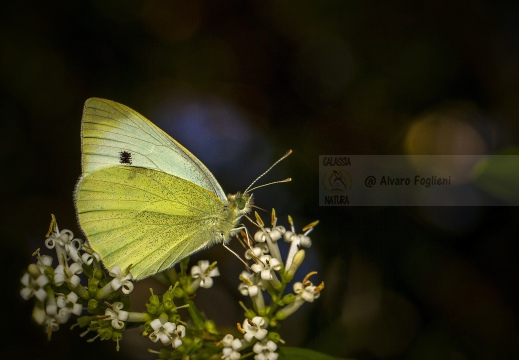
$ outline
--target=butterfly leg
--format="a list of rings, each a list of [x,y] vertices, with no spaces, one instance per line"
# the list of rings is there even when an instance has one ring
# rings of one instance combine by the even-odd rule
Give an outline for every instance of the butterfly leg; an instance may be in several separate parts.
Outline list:
[[[247,268],[251,269],[250,267],[245,260],[242,259],[236,252],[229,248],[227,244],[224,242],[222,242],[223,246],[240,260]]]

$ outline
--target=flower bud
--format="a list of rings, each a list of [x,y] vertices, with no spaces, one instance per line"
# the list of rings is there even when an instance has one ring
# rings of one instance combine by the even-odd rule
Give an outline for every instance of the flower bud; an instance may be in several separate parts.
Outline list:
[[[286,274],[286,278],[288,281],[292,280],[296,272],[304,260],[305,258],[305,250],[301,249],[297,251],[297,252],[294,256],[291,264],[289,269],[287,270]]]

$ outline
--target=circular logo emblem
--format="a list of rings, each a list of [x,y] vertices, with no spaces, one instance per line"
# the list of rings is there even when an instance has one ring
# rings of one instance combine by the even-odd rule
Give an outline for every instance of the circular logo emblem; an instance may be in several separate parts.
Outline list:
[[[351,189],[352,184],[352,180],[350,174],[346,171],[342,169],[328,169],[325,173],[322,180],[324,188],[331,194],[338,194],[345,193]]]

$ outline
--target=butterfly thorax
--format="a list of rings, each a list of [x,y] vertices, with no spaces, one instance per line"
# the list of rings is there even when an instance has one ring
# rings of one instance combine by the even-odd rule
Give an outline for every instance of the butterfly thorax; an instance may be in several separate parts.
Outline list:
[[[242,216],[250,212],[251,206],[253,202],[252,194],[246,193],[237,193],[235,194],[230,194],[226,197],[228,201],[224,208],[220,224],[220,231],[224,242],[228,242],[232,236],[233,236],[240,230],[239,223]]]

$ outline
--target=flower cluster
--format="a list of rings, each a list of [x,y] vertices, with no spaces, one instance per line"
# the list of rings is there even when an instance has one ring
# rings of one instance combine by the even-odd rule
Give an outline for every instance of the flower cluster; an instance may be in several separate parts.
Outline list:
[[[216,262],[200,261],[189,269],[189,257],[181,261],[178,270],[174,267],[154,276],[169,288],[163,295],[157,295],[152,291],[144,312],[132,312],[129,295],[134,288],[130,269],[121,269],[116,266],[108,270],[103,268],[99,255],[69,230],[60,231],[53,215],[45,244],[47,248],[55,251],[56,258],[40,254],[40,248],[34,254],[36,262],[29,265],[21,279],[22,288],[20,294],[23,299],[34,301],[33,320],[44,327],[48,337],[75,316],[75,327],[83,328],[82,336],[93,333],[88,342],[97,339],[115,341],[117,350],[127,328],[141,326],[143,335],[155,343],[159,342],[166,347],[158,353],[160,358],[206,358],[217,355],[220,359],[229,360],[254,355],[254,359],[277,359],[277,347],[283,343],[279,331],[282,321],[292,314],[306,302],[313,302],[324,288],[324,283],[315,286],[309,279],[316,272],[310,272],[302,281],[293,283],[293,292],[284,293],[305,258],[305,248],[310,248],[311,241],[308,235],[318,222],[311,223],[303,229],[303,234],[296,234],[292,220],[289,216],[290,230],[276,224],[277,219],[273,210],[271,228],[265,227],[260,217],[256,214],[256,224],[259,228],[252,240],[246,231],[242,232],[241,239],[246,248],[245,256],[247,267],[239,276],[241,283],[237,289],[244,296],[250,298],[250,308],[239,302],[245,312],[245,320],[237,325],[237,333],[221,335],[213,321],[207,319],[198,309],[193,299],[198,290],[211,288],[215,277],[220,276]],[[282,239],[290,244],[288,254],[283,258],[277,242]]]
[[[282,226],[277,225],[277,218],[273,210],[271,220],[271,227],[266,227],[260,217],[256,213],[256,219],[259,229],[254,235],[254,244],[245,241],[248,246],[244,257],[252,262],[248,269],[240,274],[240,281],[239,290],[242,295],[250,298],[252,308],[247,308],[241,303],[245,310],[245,319],[242,324],[236,324],[243,337],[237,338],[230,334],[225,335],[222,341],[223,346],[222,359],[228,360],[239,359],[246,350],[251,347],[256,360],[273,360],[278,358],[276,351],[279,343],[284,343],[278,332],[282,321],[292,314],[306,302],[313,302],[320,294],[324,287],[324,282],[317,286],[313,285],[309,278],[317,272],[312,272],[306,276],[302,282],[297,282],[293,284],[294,293],[285,294],[285,289],[292,280],[305,257],[305,249],[311,247],[311,241],[308,235],[318,222],[314,222],[303,228],[304,234],[297,234],[290,216],[288,218],[291,227],[288,231]],[[278,243],[279,239],[290,243],[288,254],[283,259]],[[270,300],[267,305],[266,294]]]

